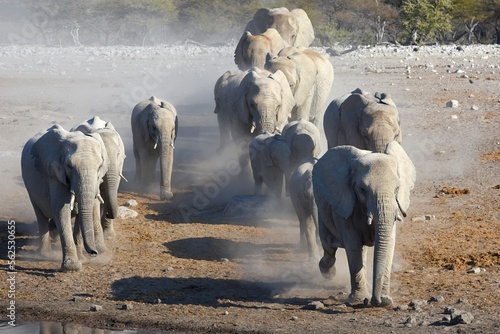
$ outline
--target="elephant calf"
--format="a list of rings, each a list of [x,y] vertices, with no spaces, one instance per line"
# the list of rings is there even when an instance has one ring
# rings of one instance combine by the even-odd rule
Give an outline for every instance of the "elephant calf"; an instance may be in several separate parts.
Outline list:
[[[289,122],[283,129],[283,136],[289,145],[291,153],[290,165],[292,170],[296,168],[300,161],[308,157],[319,158],[321,153],[320,140],[320,133],[318,128],[311,122],[303,120]]]
[[[171,186],[171,177],[173,165],[174,145],[177,136],[178,126],[178,121],[176,109],[169,103],[153,96],[152,97],[139,103],[134,107],[131,118],[131,125],[133,137],[133,149],[136,165],[136,182],[146,188],[152,184],[155,178],[157,161],[160,159],[160,173],[161,177],[160,186],[160,199],[169,199],[173,197]]]
[[[300,161],[297,167],[292,174],[290,178],[289,191],[291,201],[299,220],[300,234],[300,244],[307,247],[310,259],[315,259],[319,257],[319,249],[318,245],[320,245],[319,236],[317,229],[318,223],[318,217],[317,208],[314,196],[312,178],[312,171],[317,159],[312,157],[307,157]]]
[[[338,247],[345,248],[351,279],[351,292],[348,299],[352,302],[362,301],[369,296],[365,274],[367,246],[374,246],[373,275],[373,289],[370,302],[374,306],[388,306],[392,304],[390,293],[390,277],[396,238],[396,221],[405,216],[410,203],[410,191],[414,185],[416,177],[415,167],[403,149],[396,141],[391,141],[383,153],[375,153],[350,146],[340,146],[332,148],[323,155],[313,168],[313,187],[318,210],[318,227],[324,253],[319,265],[323,277],[330,278],[335,275],[335,255]]]
[[[288,184],[289,174],[290,151],[288,145],[282,136],[277,134],[275,135],[267,132],[257,136],[250,142],[249,149],[250,160],[255,184],[255,195],[263,195],[263,183],[267,188],[267,192],[273,192],[278,198],[282,196],[283,181],[283,176],[285,176],[285,184]]]

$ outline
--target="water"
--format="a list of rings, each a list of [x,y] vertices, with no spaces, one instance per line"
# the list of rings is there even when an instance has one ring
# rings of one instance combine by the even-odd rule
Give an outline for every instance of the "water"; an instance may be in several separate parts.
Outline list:
[[[32,322],[16,321],[16,326],[14,327],[10,325],[5,321],[0,323],[0,334],[74,334],[166,334],[166,332],[138,330],[126,330],[120,331],[91,328],[78,324],[69,323],[65,324],[54,322]],[[168,332],[169,333],[175,333],[173,332]]]

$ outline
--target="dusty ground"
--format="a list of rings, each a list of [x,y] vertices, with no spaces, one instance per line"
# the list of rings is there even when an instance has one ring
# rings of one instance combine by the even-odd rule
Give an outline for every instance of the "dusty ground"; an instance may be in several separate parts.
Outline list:
[[[4,320],[8,299],[7,220],[16,221],[15,300],[17,319],[36,321],[56,321],[112,329],[139,328],[180,332],[225,332],[344,333],[407,332],[430,333],[442,330],[453,333],[496,333],[500,331],[500,66],[500,49],[455,51],[452,47],[440,52],[433,49],[363,50],[331,59],[336,72],[330,100],[360,86],[364,90],[390,92],[400,110],[405,148],[417,167],[417,180],[408,217],[399,225],[392,283],[394,307],[378,309],[343,303],[348,293],[347,265],[342,257],[337,264],[338,275],[332,283],[322,279],[316,264],[307,262],[307,253],[298,247],[298,224],[287,198],[273,206],[279,210],[244,216],[224,213],[224,208],[233,196],[251,193],[250,181],[226,175],[234,175],[234,156],[217,157],[218,132],[213,111],[213,84],[225,70],[235,68],[230,52],[213,50],[196,53],[166,52],[161,48],[60,49],[2,47],[0,51],[0,169],[2,173],[0,202],[1,238],[0,304]],[[117,238],[108,242],[110,251],[86,262],[81,273],[61,273],[58,245],[51,260],[36,257],[37,231],[33,212],[20,177],[20,150],[29,137],[56,122],[67,128],[96,114],[113,123],[128,146],[125,174],[131,180],[134,172],[129,120],[132,104],[153,94],[168,100],[178,108],[180,124],[174,167],[175,198],[162,203],[155,192],[140,195],[128,184],[123,184],[119,202],[136,199],[138,218],[116,220]],[[469,313],[474,319],[468,324],[452,325],[446,307]],[[444,107],[452,98],[461,104],[457,109]],[[314,309],[310,302],[321,301],[325,308]],[[99,312],[88,311],[91,305],[103,306]],[[467,273],[474,267],[482,268],[475,273]]]

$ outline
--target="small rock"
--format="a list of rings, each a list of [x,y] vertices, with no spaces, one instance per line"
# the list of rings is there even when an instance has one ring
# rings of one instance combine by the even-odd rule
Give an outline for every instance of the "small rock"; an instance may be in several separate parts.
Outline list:
[[[455,312],[455,308],[451,307],[447,307],[449,306],[445,307],[444,306],[443,312],[446,314],[451,314]]]
[[[459,106],[459,102],[456,100],[451,100],[446,103],[446,107],[455,108],[457,108]]]
[[[436,218],[434,215],[425,215],[421,216],[412,218],[412,221],[419,221],[432,220]]]
[[[122,304],[119,309],[124,310],[131,310],[133,309],[133,305],[128,303],[124,304]]]
[[[291,320],[295,321],[299,319],[298,318],[297,316],[293,316],[292,315]]]
[[[403,305],[398,305],[396,308],[397,311],[406,311],[410,308],[409,307],[408,305],[401,304]]]
[[[103,308],[102,306],[93,304],[93,305],[90,306],[89,310],[93,312],[101,311]]]
[[[429,301],[432,302],[444,302],[444,297],[440,295],[436,295],[438,296],[432,296]]]
[[[119,219],[132,219],[137,217],[138,215],[139,214],[135,211],[127,208],[128,207],[123,206],[119,206],[118,209],[118,213],[117,215]]]
[[[71,300],[71,301],[78,302],[82,301],[83,299],[83,297],[79,296],[74,296]]]
[[[412,300],[409,304],[410,307],[412,307],[412,309],[417,311],[421,309],[422,306],[427,305],[427,300],[419,300],[415,299],[417,300]]]
[[[138,205],[138,203],[135,199],[131,199],[126,202],[124,204],[125,207],[133,207]]]
[[[223,312],[223,315],[229,315],[229,312],[227,310]]]
[[[468,304],[468,300],[464,298],[458,298],[460,299],[456,302],[459,304]]]
[[[171,271],[174,269],[172,266],[169,266],[163,270],[166,272]]]
[[[322,302],[318,301],[313,301],[305,306],[304,309],[311,310],[320,310],[325,308],[325,306]]]
[[[467,312],[461,312],[458,314],[452,314],[450,324],[454,325],[461,324],[471,324],[474,319],[473,315],[471,313]]]
[[[471,107],[471,111],[472,110],[476,111],[480,109],[479,108],[477,105],[472,105]]]
[[[229,259],[225,258],[222,258],[218,261],[221,262],[229,262]]]
[[[404,324],[406,325],[404,326],[410,327],[416,324],[417,322],[416,318],[413,316],[411,316],[407,318]]]
[[[452,115],[451,118],[452,119],[456,120],[457,118],[458,120],[458,116],[456,115]]]
[[[159,298],[158,298],[153,302],[156,304],[161,304],[162,302],[163,301]]]

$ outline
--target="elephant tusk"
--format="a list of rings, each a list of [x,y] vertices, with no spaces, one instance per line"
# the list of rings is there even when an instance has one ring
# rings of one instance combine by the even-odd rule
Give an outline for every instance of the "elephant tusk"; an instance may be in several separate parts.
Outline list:
[[[70,205],[70,211],[73,211],[74,207],[75,200],[75,196],[72,192],[71,196]]]
[[[170,145],[173,149],[174,147],[174,143],[172,142],[171,141]]]
[[[100,193],[98,194],[97,195],[97,199],[101,202],[99,203],[104,204],[104,201]]]
[[[372,216],[368,216],[367,218],[367,222],[368,226],[372,225],[373,219],[373,217]]]
[[[119,174],[121,175],[119,175],[121,179],[122,179],[126,182],[128,182],[128,181],[122,173]]]
[[[157,146],[158,143],[156,142],[155,141],[154,150],[156,150]]]
[[[254,132],[256,128],[255,123],[253,123],[251,129],[250,128],[250,133],[253,133]]]
[[[397,214],[396,219],[399,221],[403,221],[403,219],[400,214]]]

